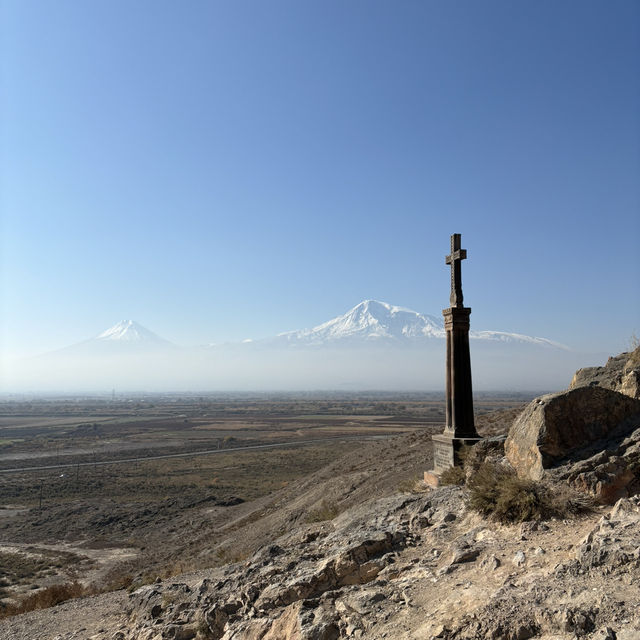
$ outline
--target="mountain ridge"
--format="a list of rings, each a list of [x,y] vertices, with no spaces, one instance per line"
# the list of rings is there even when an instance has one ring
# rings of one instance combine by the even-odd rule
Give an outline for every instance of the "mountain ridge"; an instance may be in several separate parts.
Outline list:
[[[413,344],[432,339],[444,339],[446,335],[443,321],[434,315],[420,313],[410,309],[380,301],[368,299],[361,302],[342,315],[308,329],[290,331],[279,334],[274,338],[268,338],[260,342],[268,341],[274,344],[300,347],[301,346],[348,345],[355,342],[364,343],[397,343]],[[472,330],[469,335],[471,340],[480,340],[519,343],[568,350],[566,346],[554,341],[544,338],[509,332],[489,330]]]
[[[271,337],[221,343],[211,343],[200,347],[209,351],[230,346],[244,348],[249,347],[296,348],[341,347],[386,345],[391,346],[417,346],[446,338],[446,333],[442,319],[434,315],[421,313],[405,307],[367,298],[356,305],[343,314],[310,328],[283,332]],[[94,348],[102,353],[110,349],[121,351],[130,350],[177,349],[192,350],[197,347],[181,347],[163,338],[134,320],[122,320],[94,337],[57,350],[52,353],[90,352]],[[554,349],[569,350],[567,346],[546,338],[495,330],[471,330],[469,336],[471,340],[484,342],[522,344]]]

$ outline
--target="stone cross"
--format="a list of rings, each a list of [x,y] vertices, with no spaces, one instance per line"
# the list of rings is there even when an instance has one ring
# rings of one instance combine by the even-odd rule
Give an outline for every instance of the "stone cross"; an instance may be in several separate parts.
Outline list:
[[[451,286],[450,301],[451,307],[463,307],[462,281],[461,274],[461,261],[467,258],[467,253],[465,249],[461,249],[461,234],[453,234],[451,237],[451,254],[446,257],[446,264],[451,265]]]
[[[474,421],[469,335],[471,309],[463,305],[461,274],[461,261],[467,257],[467,251],[461,248],[461,234],[452,234],[451,239],[451,253],[446,258],[446,264],[451,265],[451,283],[450,308],[443,310],[444,322],[446,334],[446,376],[445,381],[446,397],[445,428],[443,433],[432,436],[434,451],[434,470],[425,472],[425,481],[431,484],[438,484],[440,473],[450,467],[461,464],[460,452],[463,447],[474,445],[480,439],[475,428]]]

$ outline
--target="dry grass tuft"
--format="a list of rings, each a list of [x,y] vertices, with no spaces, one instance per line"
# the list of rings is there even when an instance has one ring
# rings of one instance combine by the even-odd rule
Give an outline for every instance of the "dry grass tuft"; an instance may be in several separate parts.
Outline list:
[[[460,466],[453,466],[443,471],[439,477],[439,484],[443,486],[450,485],[461,486],[465,484],[466,474],[464,467]]]
[[[324,498],[317,509],[310,510],[305,519],[305,523],[310,523],[321,522],[331,520],[337,516],[340,512],[340,510],[335,503],[330,503]]]
[[[407,493],[411,494],[422,493],[429,490],[425,485],[423,478],[420,474],[415,473],[410,476],[402,480],[398,484],[397,489],[402,493]]]
[[[542,519],[550,514],[551,508],[542,486],[530,481],[518,478],[515,472],[507,468],[487,463],[483,463],[476,472],[470,477],[468,484],[470,492],[469,499],[469,507],[485,516],[489,516],[503,523],[519,522]]]
[[[594,502],[589,497],[572,490],[565,485],[555,486],[519,478],[513,469],[486,462],[466,481],[470,491],[468,503],[469,507],[483,515],[504,523],[511,523],[550,518],[573,516],[591,509]]]
[[[10,604],[2,605],[0,612],[0,618],[4,618],[39,609],[51,607],[73,598],[81,597],[88,594],[88,590],[84,586],[77,582],[55,585],[40,590],[27,596],[16,604]]]

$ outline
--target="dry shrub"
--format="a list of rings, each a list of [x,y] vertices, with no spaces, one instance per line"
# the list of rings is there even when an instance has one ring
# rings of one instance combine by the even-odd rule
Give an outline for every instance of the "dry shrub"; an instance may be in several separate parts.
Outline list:
[[[469,507],[485,516],[493,518],[503,523],[510,523],[549,518],[573,516],[590,509],[593,504],[592,499],[571,489],[565,485],[552,485],[519,478],[512,468],[486,462],[466,481],[469,488]]]
[[[330,503],[325,499],[323,499],[319,507],[310,511],[305,518],[305,522],[310,523],[326,521],[334,518],[341,512],[334,503]]]
[[[542,486],[531,481],[520,479],[512,469],[487,463],[483,463],[469,479],[468,484],[470,492],[469,499],[469,507],[485,516],[490,516],[503,523],[516,522],[541,519],[549,514],[550,508],[545,491]]]
[[[78,582],[54,585],[40,590],[27,596],[16,604],[12,604],[4,605],[0,610],[0,618],[5,618],[38,609],[48,608],[70,599],[80,597],[87,594],[87,590]]]
[[[230,564],[243,562],[251,555],[246,549],[223,547],[216,550],[215,554],[221,564]]]
[[[413,494],[418,493],[422,493],[425,491],[425,487],[423,478],[418,474],[413,473],[411,476],[404,479],[399,482],[397,488],[399,492],[405,493],[409,493]]]
[[[464,467],[460,466],[452,466],[445,470],[440,474],[438,482],[441,486],[452,485],[461,486],[465,484],[466,474]]]
[[[472,459],[474,447],[464,445],[457,451],[456,458],[457,463],[453,466],[448,468],[440,473],[439,477],[438,484],[443,486],[452,485],[461,486],[465,484],[469,459]]]
[[[594,498],[590,495],[579,491],[563,483],[558,482],[548,489],[553,513],[558,517],[570,517],[593,511],[596,503]]]

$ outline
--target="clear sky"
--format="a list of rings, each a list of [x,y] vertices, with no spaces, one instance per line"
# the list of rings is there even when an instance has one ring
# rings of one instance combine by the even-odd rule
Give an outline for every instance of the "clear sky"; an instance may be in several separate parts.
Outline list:
[[[438,315],[448,304],[449,274],[444,262],[451,233],[460,232],[470,258],[462,265],[465,302],[473,308],[472,327],[540,335],[579,349],[620,352],[640,327],[640,4],[636,1],[403,1],[349,0],[65,1],[1,0],[1,335],[5,354],[35,354],[89,338],[124,318],[133,318],[167,339],[183,345],[263,337],[324,322],[368,297]]]

